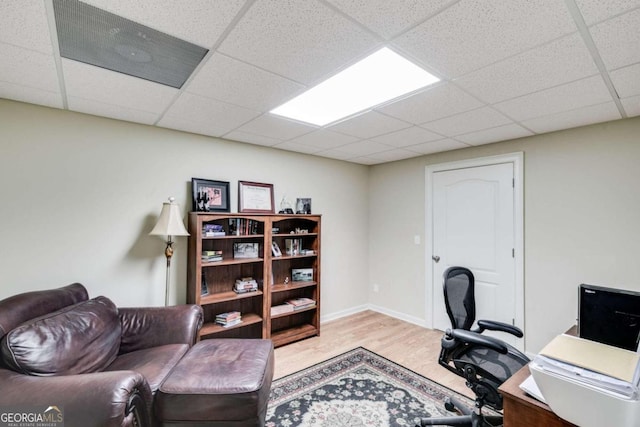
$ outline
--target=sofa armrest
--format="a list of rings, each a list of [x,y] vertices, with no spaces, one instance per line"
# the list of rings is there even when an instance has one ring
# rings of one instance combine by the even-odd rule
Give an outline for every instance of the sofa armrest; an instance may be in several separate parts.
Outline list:
[[[63,413],[64,425],[68,427],[131,426],[138,425],[142,427],[151,425],[151,410],[153,397],[148,384],[141,374],[131,371],[115,371],[63,376],[40,377],[21,374],[7,369],[0,369],[0,387],[3,391],[0,395],[0,406],[6,410],[13,408],[42,407],[39,411],[44,412],[50,406],[57,406]]]
[[[137,350],[170,344],[186,344],[193,345],[197,338],[197,334],[203,322],[203,315],[202,308],[197,305],[177,305],[179,306],[132,308],[118,308],[122,327],[122,336],[120,348],[120,354],[128,353]]]

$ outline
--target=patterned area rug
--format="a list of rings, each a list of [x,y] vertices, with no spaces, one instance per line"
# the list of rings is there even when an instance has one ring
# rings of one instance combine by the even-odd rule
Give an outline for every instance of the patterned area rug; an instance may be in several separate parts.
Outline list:
[[[473,407],[473,401],[445,387],[368,350],[360,347],[309,368],[274,381],[272,387],[267,415],[266,427],[320,426],[325,427],[382,427],[419,425],[420,418],[456,415],[444,410],[444,399],[448,396],[455,396]]]

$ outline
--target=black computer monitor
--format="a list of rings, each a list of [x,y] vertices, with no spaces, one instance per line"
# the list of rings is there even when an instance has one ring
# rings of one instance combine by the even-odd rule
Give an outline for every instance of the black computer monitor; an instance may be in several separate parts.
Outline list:
[[[637,352],[640,339],[640,292],[617,289],[585,284],[580,284],[579,290],[578,331],[580,337]]]

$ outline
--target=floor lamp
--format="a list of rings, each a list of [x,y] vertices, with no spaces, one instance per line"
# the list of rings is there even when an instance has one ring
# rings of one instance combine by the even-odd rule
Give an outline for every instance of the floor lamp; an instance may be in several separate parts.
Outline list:
[[[174,202],[174,197],[169,197],[168,202],[164,202],[159,218],[155,226],[149,234],[154,235],[167,236],[165,254],[167,262],[166,267],[165,302],[165,306],[168,306],[170,287],[170,270],[171,258],[173,254],[173,246],[172,236],[190,236],[185,227],[180,214],[179,205]]]

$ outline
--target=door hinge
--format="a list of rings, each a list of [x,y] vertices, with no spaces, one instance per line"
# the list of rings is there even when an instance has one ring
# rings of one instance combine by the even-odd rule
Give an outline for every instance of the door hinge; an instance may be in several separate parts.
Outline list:
[[[512,248],[512,258],[515,258],[515,250],[516,249]]]
[[[512,188],[515,188],[515,178],[512,178]]]
[[[516,319],[512,318],[512,325],[515,326],[515,320]]]

